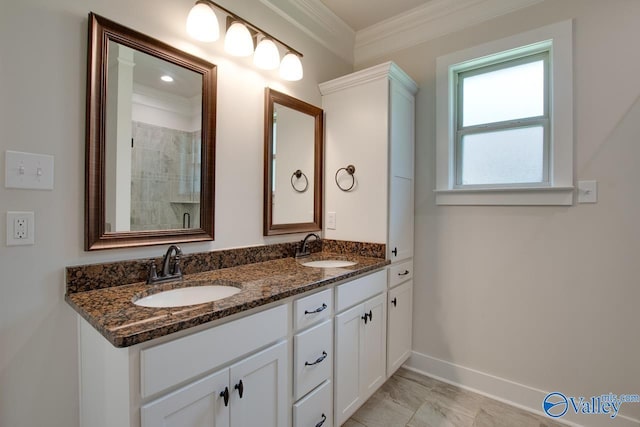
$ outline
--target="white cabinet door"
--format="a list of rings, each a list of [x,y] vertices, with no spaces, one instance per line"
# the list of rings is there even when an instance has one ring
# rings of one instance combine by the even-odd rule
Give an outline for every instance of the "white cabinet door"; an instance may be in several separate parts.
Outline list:
[[[388,259],[394,262],[406,259],[413,256],[413,223],[414,219],[413,204],[413,181],[410,179],[392,176],[390,182],[389,207],[389,234]]]
[[[145,405],[141,409],[141,427],[229,427],[229,408],[221,394],[228,390],[229,378],[229,369],[224,369]]]
[[[386,381],[386,291],[336,316],[335,383],[335,409],[336,425],[342,425],[373,392]]]
[[[288,416],[289,397],[287,392],[288,372],[287,342],[285,341],[253,355],[230,367],[230,384],[231,400],[230,404],[231,412],[230,417],[232,426],[241,427],[247,426],[278,427],[289,425]]]
[[[361,393],[365,401],[386,381],[386,293],[384,293],[372,298],[364,303],[364,312],[368,317],[368,321],[362,324],[362,339],[364,348],[361,357]]]
[[[360,304],[340,314],[335,317],[336,332],[335,343],[335,408],[336,426],[342,425],[364,401],[360,389],[360,363],[364,342],[361,337],[361,331],[364,324],[364,304]]]
[[[388,296],[388,323],[387,346],[387,377],[391,376],[409,357],[411,353],[412,341],[412,298],[413,282],[410,281],[390,290]]]

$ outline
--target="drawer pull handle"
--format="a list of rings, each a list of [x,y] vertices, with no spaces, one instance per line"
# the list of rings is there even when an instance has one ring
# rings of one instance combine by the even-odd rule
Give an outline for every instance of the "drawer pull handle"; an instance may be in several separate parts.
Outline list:
[[[325,414],[323,413],[321,417],[322,417],[322,420],[318,423],[314,426],[317,427],[321,427],[325,422],[327,418]]]
[[[366,325],[368,321],[372,321],[372,312],[370,309],[369,313],[366,313],[360,318],[364,320],[365,325]]]
[[[225,387],[225,390],[221,392],[220,393],[220,397],[223,397],[225,407],[229,406],[228,405],[229,399],[229,391],[228,387]]]
[[[403,271],[405,272],[399,273],[397,274],[400,276],[405,276],[409,274],[410,272],[407,270]]]
[[[305,310],[304,314],[307,315],[312,314],[316,314],[321,312],[328,308],[328,306],[324,303],[323,302],[322,306],[312,311]]]
[[[244,389],[243,382],[244,381],[240,380],[239,383],[234,386],[234,389],[238,390],[239,394],[240,399],[241,398],[243,397],[243,393]]]
[[[305,361],[305,366],[312,366],[320,363],[325,360],[328,355],[327,354],[324,350],[321,355],[315,362],[311,362]]]
[[[393,298],[395,299],[391,300],[391,302],[394,306],[395,308],[397,305],[397,298]]]

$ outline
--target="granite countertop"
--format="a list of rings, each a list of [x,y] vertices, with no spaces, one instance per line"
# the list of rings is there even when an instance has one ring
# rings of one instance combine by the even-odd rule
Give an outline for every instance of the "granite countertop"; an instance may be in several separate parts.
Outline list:
[[[300,261],[293,258],[285,258],[186,275],[182,281],[151,285],[142,282],[68,294],[65,299],[74,309],[116,347],[127,347],[183,330],[318,288],[349,278],[383,268],[389,263],[386,259],[322,252],[318,252]],[[179,287],[208,284],[230,284],[238,287],[242,290],[234,295],[217,301],[188,306],[165,308],[152,308],[137,306],[131,301],[150,294]],[[300,262],[304,262],[324,259],[337,259],[357,262],[352,266],[337,268],[318,268],[302,266]]]

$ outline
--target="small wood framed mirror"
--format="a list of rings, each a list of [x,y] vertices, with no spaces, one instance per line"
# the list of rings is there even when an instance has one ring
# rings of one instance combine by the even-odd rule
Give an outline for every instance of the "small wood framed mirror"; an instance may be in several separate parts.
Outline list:
[[[264,195],[264,235],[273,235],[317,231],[321,230],[322,210],[323,156],[323,110],[317,107],[280,92],[265,88],[265,114]]]
[[[214,190],[216,91],[216,66],[143,34],[91,13],[89,19],[86,144],[85,205],[85,250],[90,250],[212,240],[214,236]]]

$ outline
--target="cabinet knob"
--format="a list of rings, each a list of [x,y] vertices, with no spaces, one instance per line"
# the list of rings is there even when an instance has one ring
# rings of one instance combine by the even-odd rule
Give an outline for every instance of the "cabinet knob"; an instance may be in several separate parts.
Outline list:
[[[243,397],[243,393],[244,389],[243,382],[244,381],[240,380],[239,383],[234,386],[234,389],[238,390],[239,394],[240,399],[241,398]]]
[[[321,416],[322,418],[323,419],[314,426],[316,427],[321,427],[325,422],[327,418],[325,414],[323,412]]]
[[[395,298],[391,300],[391,302],[394,306],[395,308],[397,305],[397,298],[393,297]]]
[[[363,319],[365,324],[366,325],[368,321],[368,315],[366,312],[362,317],[361,315],[361,319]]]
[[[312,366],[320,363],[326,359],[327,355],[328,354],[324,351],[323,350],[322,354],[316,361],[312,362],[305,361],[305,366]]]
[[[370,310],[368,314],[369,320],[370,321],[372,321],[372,311]]]
[[[395,248],[391,251],[393,255],[397,257],[398,252],[397,247],[393,247]]]
[[[223,397],[225,407],[228,406],[229,398],[229,391],[228,387],[225,387],[225,390],[221,392],[220,393],[220,397]]]
[[[329,307],[324,303],[323,302],[322,306],[312,311],[305,310],[304,314],[306,315],[319,313],[323,311]]]

